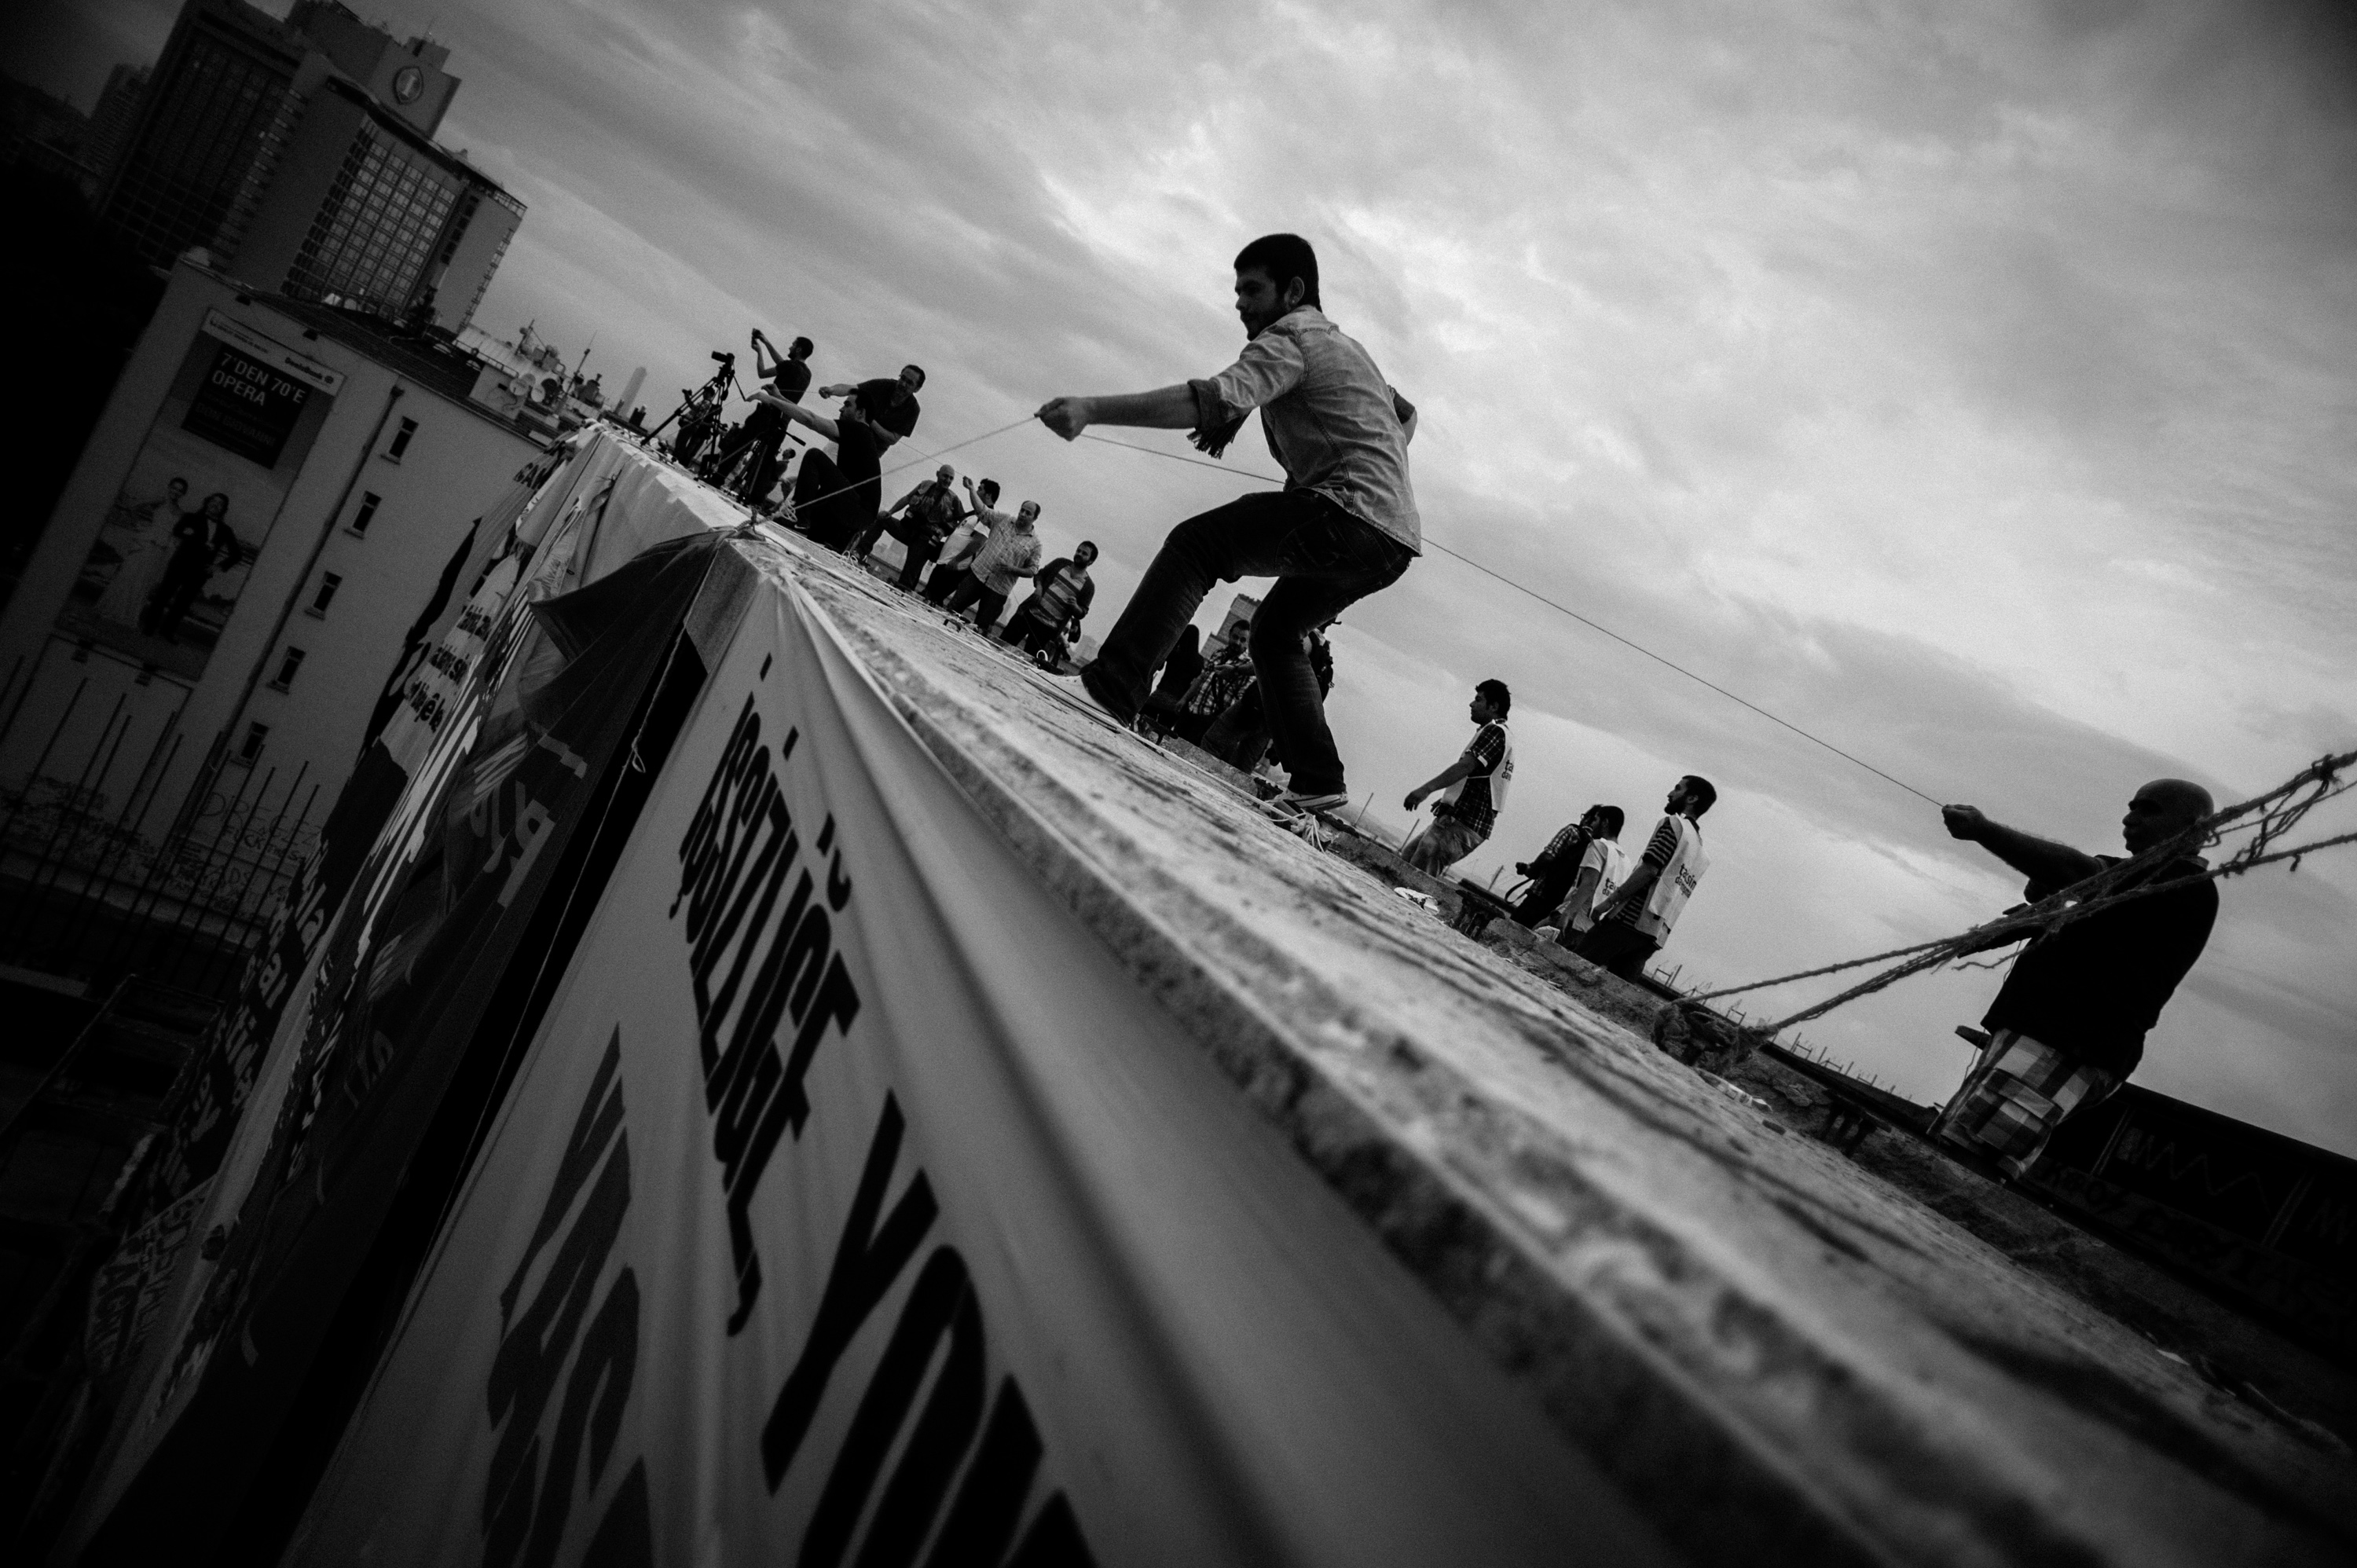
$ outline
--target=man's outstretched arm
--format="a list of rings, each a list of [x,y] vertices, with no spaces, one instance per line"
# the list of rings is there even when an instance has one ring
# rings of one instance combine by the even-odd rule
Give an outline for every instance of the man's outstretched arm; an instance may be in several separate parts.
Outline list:
[[[1069,441],[1076,438],[1090,424],[1100,424],[1136,427],[1189,429],[1197,425],[1199,415],[1197,398],[1190,385],[1181,383],[1145,392],[1095,397],[1060,396],[1048,401],[1035,413],[1053,433]]]
[[[2050,892],[2080,881],[2102,870],[2102,863],[2093,856],[2065,844],[2043,839],[1992,821],[1974,806],[1950,805],[1941,808],[1944,825],[1953,837],[1978,843],[2028,878],[2032,885]]]
[[[1473,770],[1474,762],[1462,757],[1422,785],[1410,791],[1405,800],[1404,808],[1414,812],[1426,798],[1468,778]]]

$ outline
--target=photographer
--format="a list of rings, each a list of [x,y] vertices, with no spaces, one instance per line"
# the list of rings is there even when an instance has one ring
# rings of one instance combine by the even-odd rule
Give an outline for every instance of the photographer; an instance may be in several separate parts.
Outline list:
[[[714,460],[713,474],[723,475],[750,448],[751,459],[737,489],[739,499],[750,504],[758,503],[775,483],[781,465],[777,457],[789,423],[778,408],[758,392],[753,395],[756,405],[741,424],[723,442]],[[785,403],[798,404],[813,378],[807,360],[814,347],[807,337],[797,337],[783,357],[777,357],[767,336],[758,328],[750,332],[758,376],[768,383],[768,391]]]

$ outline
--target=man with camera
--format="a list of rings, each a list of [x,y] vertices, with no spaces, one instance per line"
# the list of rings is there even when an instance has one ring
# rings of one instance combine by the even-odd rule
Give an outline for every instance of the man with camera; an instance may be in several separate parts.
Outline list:
[[[881,532],[889,532],[905,545],[905,559],[897,583],[903,590],[914,592],[926,564],[937,559],[943,544],[967,512],[952,488],[956,476],[951,465],[943,463],[933,478],[920,483],[881,515],[877,523],[854,542],[853,556],[863,560]]]
[[[759,502],[775,482],[782,466],[778,456],[789,421],[779,407],[756,393],[754,409],[719,447],[711,473],[724,476],[749,449],[750,456],[735,493],[749,505]],[[807,337],[797,337],[783,357],[779,357],[764,333],[758,327],[750,332],[758,376],[768,384],[768,391],[790,403],[799,403],[813,377],[807,360],[815,347]]]

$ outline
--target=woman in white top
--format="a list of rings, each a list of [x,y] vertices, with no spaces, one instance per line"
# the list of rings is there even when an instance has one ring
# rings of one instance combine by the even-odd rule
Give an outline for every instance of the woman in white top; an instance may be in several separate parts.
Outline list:
[[[158,500],[122,509],[123,560],[94,605],[94,613],[102,619],[126,627],[138,627],[146,603],[161,582],[175,547],[169,531],[178,516],[188,488],[186,479],[176,477],[168,481],[166,495]]]

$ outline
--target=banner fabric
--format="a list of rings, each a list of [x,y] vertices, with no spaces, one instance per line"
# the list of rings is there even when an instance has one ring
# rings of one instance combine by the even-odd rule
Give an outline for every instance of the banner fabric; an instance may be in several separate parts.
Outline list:
[[[299,1564],[925,1564],[1555,1563],[1574,1551],[1623,1562],[1659,1555],[1625,1506],[1276,1133],[962,793],[809,598],[780,574],[759,585],[698,696],[285,1561]]]
[[[67,1541],[113,1515],[96,1542],[129,1548],[150,1531],[192,1541],[236,1506],[234,1477],[252,1473],[292,1395],[404,1168],[569,843],[696,587],[716,537],[698,509],[643,509],[642,530],[672,529],[675,547],[646,553],[628,585],[548,596],[576,576],[575,557],[628,447],[594,442],[517,521],[509,548],[485,573],[420,678],[448,684],[447,701],[404,703],[356,771],[354,786],[378,780],[366,855],[304,881],[309,897],[279,915],[275,953],[248,976],[261,1007],[242,1008],[242,1059],[215,1052],[214,1123],[231,1122],[202,1216],[174,1264],[177,1278]],[[156,1462],[210,1383],[224,1384],[186,1440],[198,1463]],[[168,1524],[139,1487],[191,1495],[194,1517]],[[289,1314],[275,1359],[259,1355],[255,1315]],[[225,1332],[245,1341],[234,1369],[212,1361]],[[600,600],[599,625],[581,625],[583,600]],[[250,1043],[271,1023],[267,1053]]]

